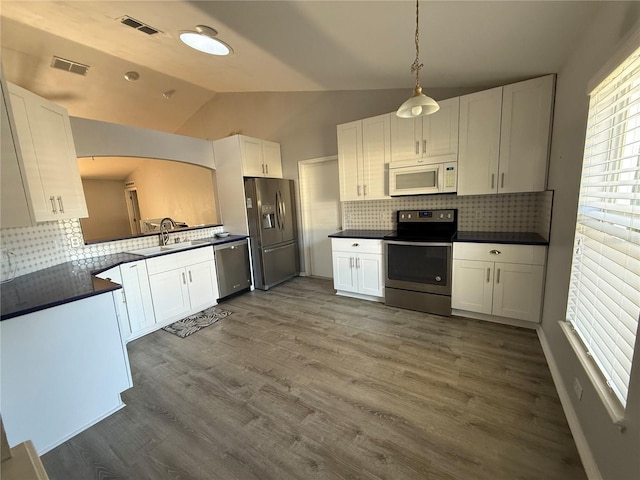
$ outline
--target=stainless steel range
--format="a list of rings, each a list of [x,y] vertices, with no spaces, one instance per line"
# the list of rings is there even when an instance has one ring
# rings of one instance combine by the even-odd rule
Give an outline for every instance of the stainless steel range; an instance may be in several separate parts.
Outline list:
[[[451,315],[452,239],[457,230],[457,209],[446,210],[403,210],[397,212],[397,230],[384,238],[386,257],[385,290],[385,303],[388,305],[447,316]]]

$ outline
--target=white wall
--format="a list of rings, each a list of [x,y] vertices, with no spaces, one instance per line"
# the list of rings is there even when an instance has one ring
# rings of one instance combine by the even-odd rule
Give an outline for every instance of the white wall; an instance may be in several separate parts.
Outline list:
[[[588,107],[587,83],[615,52],[623,36],[632,29],[640,17],[640,2],[611,2],[602,6],[592,25],[586,29],[584,37],[558,74],[550,166],[549,187],[555,191],[542,328],[566,388],[569,392],[579,423],[603,478],[614,480],[634,480],[640,478],[640,365],[636,364],[631,377],[631,386],[628,399],[627,430],[622,434],[613,424],[559,325],[565,317],[574,234]],[[582,399],[579,403],[573,393],[573,382],[576,377],[584,388]]]

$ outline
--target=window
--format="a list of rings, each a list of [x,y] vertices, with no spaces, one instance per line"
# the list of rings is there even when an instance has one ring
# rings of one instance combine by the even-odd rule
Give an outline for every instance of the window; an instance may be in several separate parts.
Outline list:
[[[567,320],[575,330],[612,391],[625,407],[633,354],[640,313],[640,49],[638,49],[591,93],[577,220],[567,313]]]

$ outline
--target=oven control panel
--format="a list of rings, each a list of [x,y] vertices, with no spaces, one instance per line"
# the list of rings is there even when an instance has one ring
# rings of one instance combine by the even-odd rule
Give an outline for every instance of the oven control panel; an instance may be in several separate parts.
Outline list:
[[[401,210],[397,212],[397,219],[398,223],[421,223],[425,222],[444,223],[452,223],[456,221],[456,209],[448,209],[446,210]]]

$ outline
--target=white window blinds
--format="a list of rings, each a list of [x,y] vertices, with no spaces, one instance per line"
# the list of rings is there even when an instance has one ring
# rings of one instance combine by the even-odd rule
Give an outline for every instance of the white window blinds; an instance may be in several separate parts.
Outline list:
[[[612,390],[625,407],[633,354],[640,313],[640,49],[638,49],[610,76],[597,87],[591,95],[581,183],[567,314],[567,318],[578,334]]]

